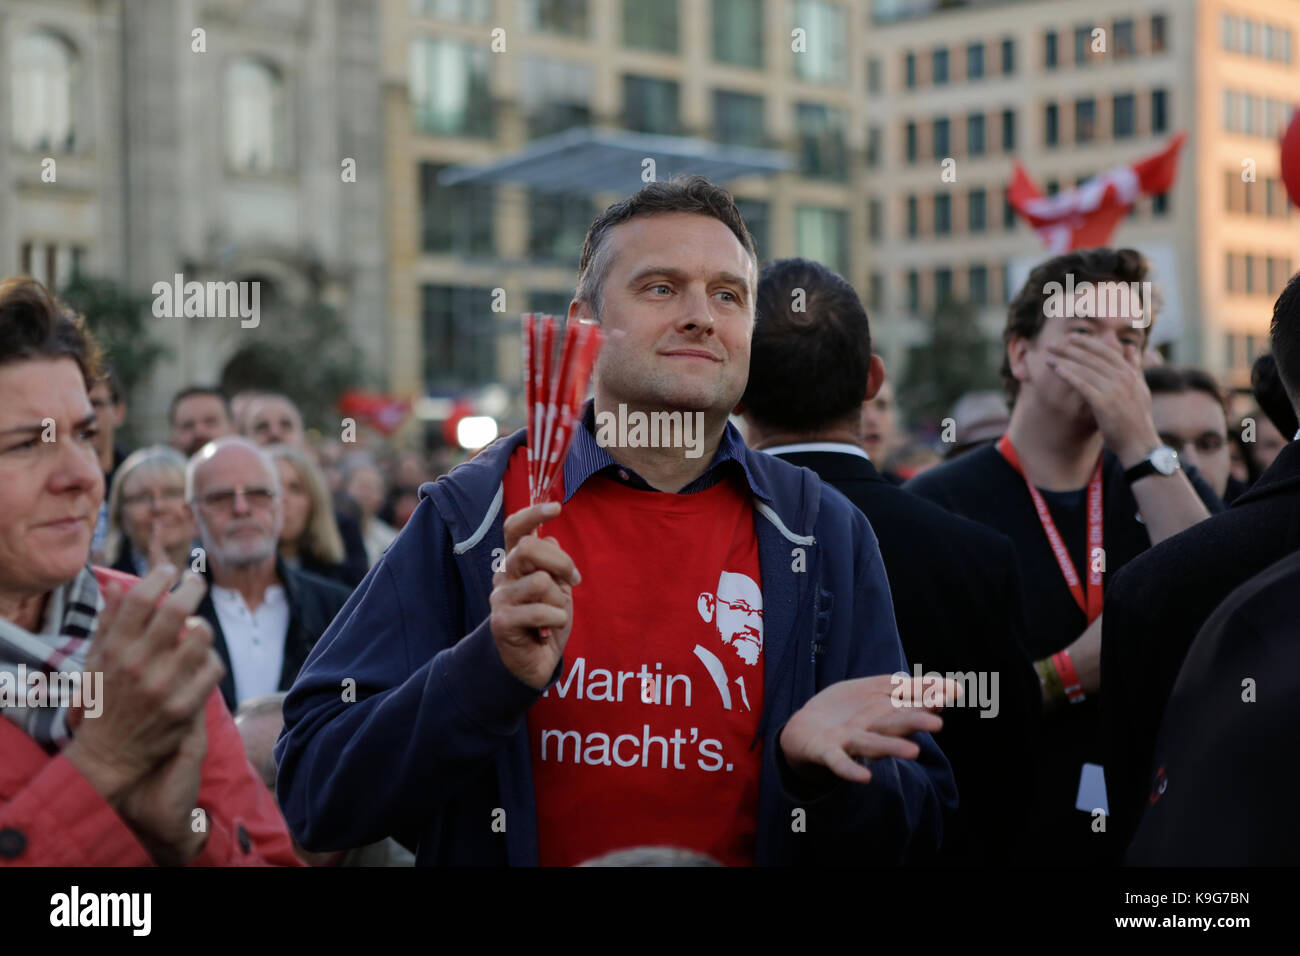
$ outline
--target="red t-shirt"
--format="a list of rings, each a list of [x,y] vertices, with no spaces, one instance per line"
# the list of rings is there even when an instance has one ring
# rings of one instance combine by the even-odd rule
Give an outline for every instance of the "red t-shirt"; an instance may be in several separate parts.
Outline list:
[[[538,820],[539,858],[542,865],[572,865],[610,851],[640,846],[672,846],[701,851],[728,865],[753,864],[761,759],[757,730],[763,703],[762,595],[753,507],[744,480],[734,475],[701,492],[684,495],[635,490],[609,478],[592,476],[540,534],[556,538],[583,575],[574,593],[574,625],[564,653],[564,673],[528,712],[528,725]],[[525,452],[521,446],[506,471],[506,515],[528,505]]]

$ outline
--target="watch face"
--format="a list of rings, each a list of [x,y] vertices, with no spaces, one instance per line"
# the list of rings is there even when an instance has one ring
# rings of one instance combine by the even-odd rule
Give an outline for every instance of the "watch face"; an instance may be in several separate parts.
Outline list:
[[[1160,446],[1151,454],[1149,459],[1159,473],[1166,475],[1171,475],[1180,468],[1177,452],[1169,446]]]

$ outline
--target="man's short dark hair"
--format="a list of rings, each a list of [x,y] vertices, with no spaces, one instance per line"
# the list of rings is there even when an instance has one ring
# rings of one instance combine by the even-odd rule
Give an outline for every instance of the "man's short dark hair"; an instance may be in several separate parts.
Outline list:
[[[1278,374],[1293,406],[1300,408],[1300,271],[1292,276],[1275,303],[1270,329],[1271,350],[1276,362]]]
[[[1179,368],[1165,365],[1149,367],[1144,370],[1144,376],[1151,394],[1181,394],[1193,391],[1198,391],[1208,395],[1227,413],[1224,394],[1217,382],[1208,372],[1194,367]]]
[[[174,425],[176,412],[180,403],[188,398],[200,395],[208,395],[219,399],[225,411],[227,418],[233,421],[229,399],[221,389],[210,386],[189,386],[177,392],[171,401],[168,421]]]
[[[99,373],[100,353],[82,318],[65,307],[39,281],[22,277],[0,280],[0,366],[33,360],[69,358],[76,363],[83,377],[87,391],[92,387]]]
[[[810,433],[858,414],[865,399],[871,356],[869,318],[855,290],[844,278],[819,263],[800,258],[775,260],[764,267],[759,277],[749,377],[742,401],[758,423],[796,433]]]
[[[1053,257],[1037,265],[1030,273],[1026,281],[1009,305],[1007,322],[1003,335],[1003,357],[1001,374],[1009,405],[1014,405],[1020,384],[1012,373],[1006,348],[1014,337],[1035,340],[1046,321],[1045,303],[1047,297],[1043,288],[1054,281],[1066,286],[1066,275],[1073,275],[1075,284],[1086,280],[1095,283],[1110,281],[1141,282],[1148,276],[1149,266],[1142,254],[1132,249],[1097,248],[1071,252]],[[1151,332],[1149,327],[1143,330],[1145,344]],[[1154,316],[1155,303],[1151,303],[1151,309]]]
[[[112,404],[116,406],[121,404],[123,400],[123,389],[121,380],[116,370],[110,363],[104,362],[100,367],[98,382],[103,382],[108,388]]]
[[[634,218],[658,214],[680,212],[693,213],[717,219],[729,228],[755,263],[757,259],[753,241],[730,193],[697,175],[675,177],[667,181],[650,183],[631,196],[609,206],[592,223],[585,238],[581,253],[575,298],[588,304],[598,319],[603,306],[603,284],[612,261],[607,235],[613,228]]]

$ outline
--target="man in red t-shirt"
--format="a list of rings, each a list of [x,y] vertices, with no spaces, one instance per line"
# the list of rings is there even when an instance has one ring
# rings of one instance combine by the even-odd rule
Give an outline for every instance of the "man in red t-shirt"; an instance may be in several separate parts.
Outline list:
[[[729,194],[697,176],[649,186],[603,212],[588,232],[568,321],[599,321],[607,338],[594,370],[594,392],[564,463],[558,501],[530,507],[523,431],[503,440],[431,487],[410,522],[321,641],[286,700],[278,787],[291,828],[308,849],[357,845],[396,832],[420,838],[419,863],[576,863],[627,847],[671,844],[728,863],[897,863],[933,852],[955,797],[949,766],[928,734],[943,726],[936,712],[957,693],[951,682],[927,689],[894,673],[906,669],[879,552],[865,517],[810,473],[748,449],[729,419],[747,382],[757,268],[752,242]],[[359,699],[340,703],[337,688],[350,677]]]

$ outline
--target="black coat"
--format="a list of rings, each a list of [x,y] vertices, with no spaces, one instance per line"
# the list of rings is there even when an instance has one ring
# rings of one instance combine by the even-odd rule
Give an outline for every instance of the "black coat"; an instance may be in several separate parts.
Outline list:
[[[909,663],[927,672],[998,673],[997,717],[981,717],[978,708],[953,708],[942,715],[946,726],[934,737],[954,768],[960,803],[957,815],[945,830],[942,859],[955,863],[990,863],[1011,859],[1034,802],[1035,774],[1031,748],[1040,710],[1041,688],[1023,646],[1025,627],[1016,560],[1010,540],[998,532],[949,513],[887,481],[867,459],[847,453],[802,452],[778,455],[790,463],[809,468],[843,494],[866,515],[877,538],[890,585],[898,629]]]
[[[349,590],[338,583],[289,567],[277,556],[276,563],[277,576],[286,593],[290,614],[284,649],[283,662],[278,690],[288,690],[315,644],[351,595]],[[214,648],[227,670],[219,687],[228,707],[233,714],[237,706],[234,678],[229,651],[211,595],[212,575],[210,569],[204,573],[210,587],[196,612],[211,624],[215,637]]]
[[[1112,830],[1127,843],[1149,792],[1147,777],[1160,720],[1184,658],[1200,628],[1231,591],[1289,553],[1300,550],[1300,442],[1291,442],[1281,450],[1274,462],[1230,508],[1166,540],[1128,563],[1109,585],[1105,602],[1101,664],[1102,726]]]
[[[1294,807],[1300,782],[1300,766],[1294,758],[1300,722],[1300,647],[1298,625],[1300,597],[1300,552],[1282,559],[1232,592],[1209,619],[1192,644],[1176,682],[1160,729],[1152,772],[1147,776],[1145,807],[1127,862],[1145,865],[1240,866],[1294,866],[1300,858],[1300,816]]]

